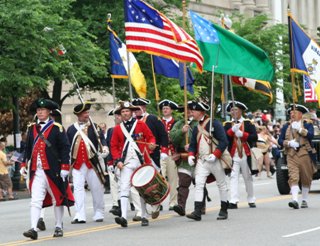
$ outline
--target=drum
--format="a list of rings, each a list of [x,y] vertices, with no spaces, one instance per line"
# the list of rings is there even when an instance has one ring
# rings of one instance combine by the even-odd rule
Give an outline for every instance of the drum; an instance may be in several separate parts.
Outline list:
[[[138,168],[132,175],[131,180],[131,184],[136,188],[140,195],[145,201],[147,203],[151,205],[157,205],[161,203],[169,194],[170,188],[167,182],[163,176],[159,173],[156,170],[153,166],[149,165],[143,165]]]

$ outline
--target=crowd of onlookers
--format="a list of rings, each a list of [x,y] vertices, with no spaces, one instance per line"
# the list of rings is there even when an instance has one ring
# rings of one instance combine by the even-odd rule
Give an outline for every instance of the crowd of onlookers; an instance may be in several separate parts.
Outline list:
[[[257,155],[259,166],[259,174],[256,176],[260,176],[262,171],[265,170],[267,174],[267,177],[271,178],[275,171],[276,161],[280,156],[280,152],[281,150],[278,144],[278,138],[279,138],[282,126],[286,122],[279,120],[275,121],[269,110],[258,110],[254,112],[248,112],[246,116],[253,121],[254,121],[258,135],[257,147],[260,151]],[[316,110],[311,110],[302,117],[307,120],[313,122],[314,128],[314,132],[315,136],[320,134],[319,126],[320,122],[316,114]]]

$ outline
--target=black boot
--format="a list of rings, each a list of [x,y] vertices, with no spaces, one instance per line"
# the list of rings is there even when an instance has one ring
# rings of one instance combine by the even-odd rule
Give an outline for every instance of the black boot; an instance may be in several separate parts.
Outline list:
[[[224,220],[228,218],[228,211],[227,213],[228,206],[229,205],[227,200],[227,202],[221,201],[221,208],[218,215],[217,220]]]
[[[203,203],[201,202],[195,202],[195,209],[191,214],[187,214],[186,217],[190,219],[197,220],[195,221],[200,221],[201,219],[201,210],[203,206]]]

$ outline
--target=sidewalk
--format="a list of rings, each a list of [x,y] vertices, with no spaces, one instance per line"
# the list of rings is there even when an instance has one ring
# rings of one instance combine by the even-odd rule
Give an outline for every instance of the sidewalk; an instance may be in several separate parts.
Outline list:
[[[30,195],[28,190],[26,189],[24,190],[14,190],[13,193],[15,198],[20,199],[25,199],[30,198]],[[7,200],[3,201],[0,202],[9,202],[13,200],[8,200],[8,196],[3,197]]]

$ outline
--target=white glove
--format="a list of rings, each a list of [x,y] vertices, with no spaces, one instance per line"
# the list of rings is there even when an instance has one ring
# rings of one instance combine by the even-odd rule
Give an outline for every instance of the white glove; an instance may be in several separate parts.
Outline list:
[[[64,182],[66,178],[69,174],[69,171],[67,170],[61,170],[60,173],[60,177],[61,177]]]
[[[105,159],[108,155],[108,153],[102,152],[103,153],[98,153],[99,156],[103,159]]]
[[[20,170],[21,177],[22,175],[25,179],[27,176],[27,171],[26,167],[21,167]]]
[[[114,171],[114,166],[112,165],[108,165],[108,167],[107,168],[109,173],[114,173],[115,169]]]
[[[195,157],[193,156],[188,156],[188,163],[190,166],[194,166],[195,164]]]
[[[240,128],[241,124],[239,122],[238,124],[234,124],[232,127],[232,130],[235,134]]]
[[[169,156],[165,153],[160,153],[160,159],[163,161],[167,159],[168,157]]]
[[[290,140],[288,143],[289,147],[296,149],[299,148],[300,144],[295,140]]]
[[[240,130],[239,130],[235,132],[236,137],[241,138],[243,136],[243,132]]]
[[[103,146],[102,150],[103,152],[104,153],[110,154],[109,153],[109,148],[107,146]]]
[[[299,130],[301,127],[301,121],[296,121],[292,122],[292,126],[291,124],[292,128],[292,129]]]
[[[206,161],[211,163],[215,162],[216,158],[217,157],[213,154],[210,154],[209,156],[205,158]]]

